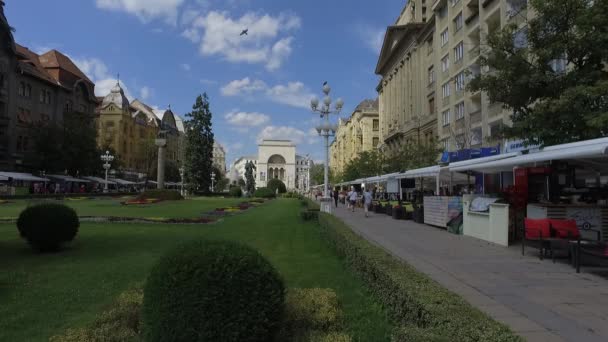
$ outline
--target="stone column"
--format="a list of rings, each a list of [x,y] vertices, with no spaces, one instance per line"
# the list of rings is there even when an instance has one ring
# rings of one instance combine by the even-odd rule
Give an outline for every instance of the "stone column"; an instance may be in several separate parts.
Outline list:
[[[157,189],[164,189],[165,167],[165,159],[166,139],[162,138],[157,138],[155,141],[156,146],[158,146],[158,156],[157,179]]]

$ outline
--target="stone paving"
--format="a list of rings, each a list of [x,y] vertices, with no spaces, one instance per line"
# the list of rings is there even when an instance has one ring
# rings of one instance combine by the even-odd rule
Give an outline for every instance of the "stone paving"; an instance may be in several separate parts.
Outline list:
[[[530,341],[608,341],[608,280],[583,271],[576,275],[574,268],[563,262],[552,263],[551,259],[539,260],[537,250],[531,249],[522,257],[520,247],[505,248],[473,238],[451,234],[444,230],[408,221],[397,221],[386,215],[370,214],[369,218],[364,217],[362,209],[358,209],[353,214],[341,206],[333,213],[342,219],[357,233],[413,266],[447,288],[460,295],[473,305],[512,328],[516,333]]]

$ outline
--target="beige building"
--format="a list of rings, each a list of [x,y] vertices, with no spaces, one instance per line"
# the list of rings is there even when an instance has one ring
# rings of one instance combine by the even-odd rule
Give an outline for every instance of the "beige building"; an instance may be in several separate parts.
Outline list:
[[[213,151],[213,166],[217,167],[222,173],[226,173],[226,153],[224,148],[221,144],[216,141],[214,142]]]
[[[382,78],[379,85],[381,138],[385,150],[390,153],[396,152],[408,142],[420,137],[423,142],[437,137],[445,150],[496,145],[501,142],[497,138],[497,129],[506,124],[510,124],[510,113],[504,110],[499,103],[490,103],[485,93],[466,91],[467,82],[474,76],[482,72],[491,72],[480,67],[479,56],[484,53],[485,39],[488,34],[513,22],[521,28],[515,38],[517,43],[526,44],[527,0],[421,0],[409,2],[404,8],[395,25],[388,27],[376,71]]]
[[[350,161],[354,159],[362,152],[376,149],[380,143],[380,123],[378,109],[378,99],[374,100],[367,99],[361,102],[356,108],[348,119],[344,120],[340,120],[336,133],[335,138],[330,147],[330,166],[335,175],[344,172],[346,166]]]

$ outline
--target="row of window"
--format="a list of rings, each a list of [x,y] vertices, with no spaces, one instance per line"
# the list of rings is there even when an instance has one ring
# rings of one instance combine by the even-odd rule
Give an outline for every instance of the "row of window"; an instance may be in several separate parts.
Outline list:
[[[466,80],[464,71],[459,73],[454,77],[455,89],[457,92],[464,91],[465,89],[465,84]],[[445,99],[451,96],[451,84],[449,81],[442,85],[442,98]]]
[[[452,24],[454,29],[454,32],[457,32],[461,30],[464,26],[464,22],[463,13],[461,12],[456,15],[456,16],[453,20]],[[441,47],[444,47],[449,41],[449,27],[442,32],[440,36],[441,40]],[[444,7],[440,12],[440,17],[447,15],[447,7]]]
[[[458,120],[463,119],[465,114],[465,103],[463,102],[459,102],[454,108],[455,115],[455,119]],[[443,126],[447,126],[450,125],[451,121],[451,113],[450,109],[449,109],[442,112],[442,122]]]

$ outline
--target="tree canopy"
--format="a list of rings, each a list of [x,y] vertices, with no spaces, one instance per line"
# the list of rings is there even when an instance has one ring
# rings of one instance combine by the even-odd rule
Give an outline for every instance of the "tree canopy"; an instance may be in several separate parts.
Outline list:
[[[210,191],[213,154],[214,135],[212,131],[212,114],[210,110],[210,105],[207,94],[205,93],[198,96],[191,112],[186,115],[187,121],[185,122],[186,128],[186,146],[185,161],[186,177],[189,183],[196,189],[205,192]]]
[[[608,132],[608,76],[606,69],[608,52],[608,0],[564,0],[558,1],[530,0],[529,4],[536,14],[527,23],[527,28],[519,29],[514,23],[489,34],[487,41],[488,48],[480,58],[481,64],[487,67],[489,71],[476,76],[469,85],[470,89],[485,91],[492,102],[501,102],[512,114],[513,126],[504,128],[505,137],[519,138],[530,144],[551,145],[606,136]]]

